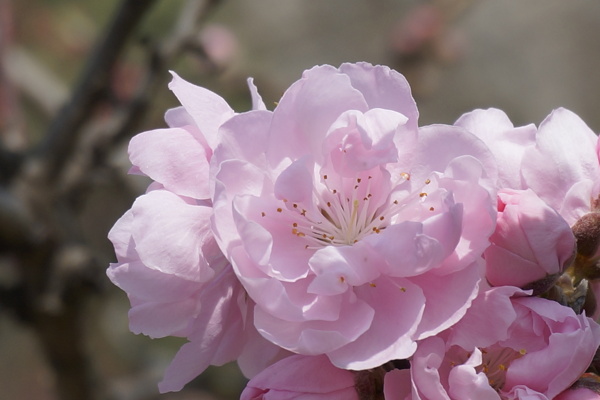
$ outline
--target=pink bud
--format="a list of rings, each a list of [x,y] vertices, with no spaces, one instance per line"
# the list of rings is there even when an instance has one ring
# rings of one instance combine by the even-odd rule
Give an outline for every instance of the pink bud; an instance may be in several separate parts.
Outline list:
[[[491,285],[496,286],[508,285],[522,287],[531,287],[543,292],[546,288],[535,288],[534,282],[545,280],[550,275],[558,276],[572,259],[575,247],[575,238],[568,224],[555,210],[550,207],[531,190],[521,190],[503,189],[498,192],[498,212],[496,229],[490,238],[491,244],[484,254],[486,262],[486,276]],[[553,282],[547,282],[546,286],[550,286]]]
[[[350,371],[334,367],[326,356],[312,356],[294,355],[283,359],[267,368],[250,380],[246,388],[241,395],[241,400],[283,400],[305,398],[316,400],[358,400],[358,395],[355,388],[354,373]]]

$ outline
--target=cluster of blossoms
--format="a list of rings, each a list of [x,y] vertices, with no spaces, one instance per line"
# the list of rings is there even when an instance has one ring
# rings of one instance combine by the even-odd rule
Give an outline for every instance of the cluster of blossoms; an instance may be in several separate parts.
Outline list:
[[[168,111],[165,118],[169,128],[144,132],[131,139],[129,151],[133,173],[149,176],[153,182],[109,232],[119,261],[108,268],[108,277],[130,296],[130,330],[153,337],[177,336],[187,338],[158,385],[162,392],[177,391],[208,367],[236,360],[249,381],[241,399],[410,399],[417,400],[600,399],[595,356],[600,340],[594,292],[600,290],[600,170],[598,138],[580,118],[565,109],[557,109],[538,126],[514,127],[506,115],[497,109],[477,110],[464,115],[453,125],[418,126],[418,111],[405,78],[389,68],[363,63],[313,67],[287,90],[272,112],[267,109],[251,80],[252,111],[236,114],[220,96],[174,76],[169,86],[183,106]]]

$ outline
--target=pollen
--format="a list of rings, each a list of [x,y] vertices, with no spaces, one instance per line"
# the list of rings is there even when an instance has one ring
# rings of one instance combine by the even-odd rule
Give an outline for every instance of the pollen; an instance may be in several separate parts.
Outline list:
[[[403,173],[400,173],[401,178],[402,178],[408,181],[409,179],[410,181],[410,174],[405,172],[401,172]]]
[[[522,356],[523,355],[527,354],[527,351],[524,349],[520,349],[519,352]]]
[[[377,285],[375,283],[371,282],[370,281],[369,286],[373,288],[377,287]]]
[[[430,211],[434,211],[436,209],[434,207],[430,207],[429,209]]]
[[[431,182],[431,180],[430,179],[426,179],[425,182],[425,184],[430,184]]]
[[[427,197],[428,194],[426,192],[422,192],[418,195],[422,198]]]
[[[283,211],[282,208],[277,208],[277,212],[281,213]]]

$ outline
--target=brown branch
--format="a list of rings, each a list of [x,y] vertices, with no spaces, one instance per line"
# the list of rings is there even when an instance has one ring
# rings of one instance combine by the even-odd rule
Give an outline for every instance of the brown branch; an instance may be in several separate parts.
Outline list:
[[[117,144],[130,136],[147,112],[153,95],[168,80],[167,66],[178,56],[189,49],[198,32],[199,24],[222,1],[218,0],[186,0],[171,34],[153,46],[148,47],[149,59],[143,78],[134,94],[129,100],[117,105],[108,119],[103,119],[101,125],[94,120],[96,107],[110,103],[111,74],[128,38],[134,31],[136,25],[155,0],[123,0],[102,39],[93,52],[71,97],[52,122],[45,137],[33,152],[21,155],[0,151],[0,253],[9,253],[17,265],[18,282],[5,287],[0,283],[0,304],[33,328],[56,375],[59,396],[62,400],[95,399],[100,396],[93,386],[95,380],[88,364],[90,355],[85,347],[83,322],[91,291],[103,280],[97,275],[105,269],[95,263],[84,237],[78,216],[94,181],[89,175],[105,168],[107,157]]]
[[[53,178],[57,176],[74,149],[82,125],[87,120],[102,97],[109,84],[111,75],[115,64],[129,37],[146,12],[152,7],[156,0],[124,0],[121,4],[101,41],[93,52],[86,66],[79,82],[70,100],[61,110],[50,126],[36,152],[44,161],[48,177]]]
[[[195,0],[188,0],[182,7],[179,15],[173,26],[173,31],[158,43],[154,44],[149,43],[146,48],[148,60],[141,80],[135,92],[127,102],[119,107],[108,120],[99,125],[88,126],[85,134],[86,138],[80,142],[77,153],[77,157],[72,160],[72,164],[60,183],[67,198],[71,199],[72,204],[82,203],[82,199],[90,187],[90,180],[85,178],[91,171],[106,165],[107,158],[118,145],[131,137],[132,133],[137,131],[149,110],[152,98],[160,90],[165,90],[167,80],[171,77],[168,73],[168,66],[183,53],[194,48],[200,24],[221,4],[222,0],[212,0],[203,2]],[[220,73],[218,67],[208,68],[207,73]],[[212,64],[208,57],[205,61],[207,65]]]

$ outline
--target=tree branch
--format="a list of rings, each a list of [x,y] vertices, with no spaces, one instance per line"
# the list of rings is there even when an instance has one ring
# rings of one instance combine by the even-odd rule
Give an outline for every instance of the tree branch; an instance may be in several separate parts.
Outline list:
[[[84,69],[82,76],[70,100],[61,110],[50,126],[38,148],[35,152],[37,156],[43,159],[48,177],[55,178],[59,173],[75,147],[76,140],[82,125],[93,111],[94,107],[102,98],[105,90],[108,86],[113,68],[129,37],[146,12],[152,7],[156,0],[124,0],[121,4],[112,21],[108,27],[103,39],[97,46]]]

